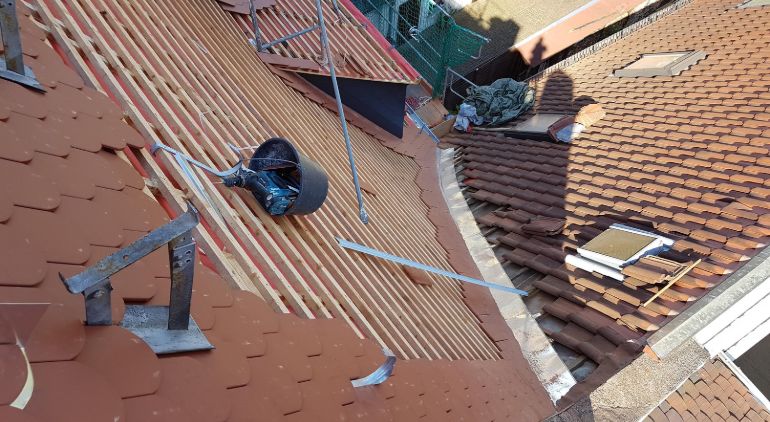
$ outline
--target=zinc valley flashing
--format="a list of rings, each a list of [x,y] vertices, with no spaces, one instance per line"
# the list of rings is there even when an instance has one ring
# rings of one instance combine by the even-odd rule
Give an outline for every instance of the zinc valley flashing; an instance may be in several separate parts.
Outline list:
[[[518,342],[524,356],[554,403],[561,399],[577,382],[564,363],[559,357],[536,321],[529,313],[520,296],[494,291],[490,292],[506,324]],[[457,182],[454,164],[454,148],[437,151],[438,172],[443,195],[450,213],[483,279],[506,286],[511,286],[510,280],[492,251],[486,239],[481,233],[473,215],[466,202]]]

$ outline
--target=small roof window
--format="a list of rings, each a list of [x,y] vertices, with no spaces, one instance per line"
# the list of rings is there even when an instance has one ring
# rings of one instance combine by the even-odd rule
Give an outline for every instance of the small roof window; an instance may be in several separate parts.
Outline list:
[[[673,76],[677,75],[702,59],[707,55],[701,51],[685,51],[683,52],[673,52],[644,54],[639,58],[621,69],[614,70],[614,76],[621,77],[641,77],[664,76]]]
[[[770,0],[747,0],[739,6],[737,7],[742,8],[756,8],[766,6],[770,6]]]

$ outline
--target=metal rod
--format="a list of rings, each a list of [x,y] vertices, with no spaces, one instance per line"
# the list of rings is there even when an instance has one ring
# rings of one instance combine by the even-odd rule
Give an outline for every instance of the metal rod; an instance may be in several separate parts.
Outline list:
[[[467,98],[465,96],[455,91],[453,87],[455,80],[455,76],[473,86],[474,87],[479,87],[474,83],[467,79],[462,75],[447,66],[446,73],[450,78],[449,79],[450,82],[446,84],[448,88],[452,93],[463,99]]]
[[[18,74],[25,75],[25,68],[23,60],[23,55],[19,29],[16,12],[16,0],[0,0],[0,35],[2,36],[5,61],[5,66],[7,70],[14,72]]]
[[[675,276],[662,288],[657,292],[642,305],[644,307],[648,306],[648,305],[665,292],[685,275],[702,261],[700,258],[693,262],[683,269]]]
[[[196,243],[192,236],[191,230],[171,240],[168,245],[171,281],[168,322],[168,330],[187,330],[189,326],[190,312],[194,274]]]
[[[420,129],[420,134],[424,129],[436,144],[440,143],[439,139],[433,132],[430,127],[416,112],[408,103],[406,103],[407,113],[411,119],[415,122]]]
[[[385,362],[367,376],[350,381],[353,387],[361,387],[381,384],[389,378],[393,371],[396,361],[396,357],[388,348],[383,348],[383,353],[386,358]]]
[[[319,28],[319,24],[316,24],[309,27],[303,29],[294,33],[290,34],[262,45],[261,44],[260,51],[266,50],[276,45],[313,31]]]
[[[387,260],[429,272],[472,284],[525,296],[529,295],[526,291],[518,289],[512,287],[504,286],[469,277],[424,264],[401,257],[383,252],[339,238],[336,238],[340,246],[347,249],[353,250],[379,258]]]
[[[237,148],[229,144],[227,145],[237,153],[241,159],[240,162],[230,169],[221,171],[205,164],[173,148],[167,146],[158,142],[151,146],[151,153],[154,154],[159,150],[164,150],[174,155],[177,160],[181,164],[180,160],[190,163],[218,177],[227,177],[236,173],[242,169],[242,156]]]
[[[153,230],[148,234],[116,252],[106,257],[77,275],[67,278],[60,274],[61,279],[70,293],[82,293],[87,289],[107,279],[114,274],[130,265],[166,244],[173,239],[195,227],[199,221],[198,212],[193,205],[188,203],[188,211],[166,224]]]
[[[256,8],[253,0],[249,0],[249,9],[250,15],[252,22],[252,28],[254,35],[254,46],[259,50],[257,51],[262,51],[262,45],[260,32],[258,22],[256,16]]]
[[[343,135],[345,142],[358,204],[359,212],[359,217],[363,224],[367,224],[369,219],[366,211],[364,207],[364,202],[362,194],[352,146],[344,113],[344,109],[340,97],[339,89],[335,70],[333,57],[329,46],[329,42],[323,15],[322,4],[322,0],[316,0],[316,4],[318,19],[318,25],[321,31],[320,38],[323,50],[328,62],[331,79],[339,116],[342,127]]]

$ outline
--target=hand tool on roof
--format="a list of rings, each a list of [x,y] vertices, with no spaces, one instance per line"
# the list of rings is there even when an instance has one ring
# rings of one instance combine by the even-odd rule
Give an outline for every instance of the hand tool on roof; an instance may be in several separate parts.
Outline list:
[[[263,44],[259,33],[259,29],[253,4],[251,6],[251,16],[255,37],[252,43],[260,52],[310,32],[320,29],[320,42],[324,56],[322,66],[328,66],[338,113],[349,162],[358,205],[359,217],[362,223],[367,224],[369,220],[368,214],[365,209],[354,154],[339,90],[335,69],[323,13],[322,0],[316,0],[317,23],[293,33]],[[332,0],[333,7],[339,19],[340,13],[336,0]]]
[[[154,155],[159,149],[173,154],[177,162],[203,198],[211,203],[210,199],[200,183],[190,169],[190,164],[220,178],[225,186],[245,188],[251,192],[266,212],[273,216],[310,214],[320,208],[328,194],[328,177],[320,166],[301,153],[287,140],[280,138],[271,138],[258,146],[246,166],[240,149],[232,145],[227,146],[237,154],[239,160],[232,168],[221,171],[205,164],[179,151],[160,143],[153,144],[151,151]]]
[[[481,280],[444,270],[384,252],[345,240],[337,237],[336,239],[341,247],[359,252],[382,259],[388,260],[403,265],[408,266],[461,281],[472,284],[478,285],[492,289],[499,290],[524,296],[529,295],[526,291]]]
[[[688,265],[671,277],[668,283],[643,304],[644,308],[648,305],[671,287],[679,280],[690,271],[700,263],[703,259],[697,259],[697,260]]]
[[[108,256],[76,275],[66,278],[60,273],[60,279],[71,294],[83,294],[85,303],[86,325],[112,325],[111,293],[112,289],[110,277],[162,247],[168,244],[171,284],[169,306],[126,305],[123,319],[120,325],[133,333],[146,342],[155,353],[159,354],[198,350],[208,350],[213,348],[190,315],[195,261],[196,244],[191,232],[199,222],[199,213],[192,204],[188,204],[188,211],[125,247]]]

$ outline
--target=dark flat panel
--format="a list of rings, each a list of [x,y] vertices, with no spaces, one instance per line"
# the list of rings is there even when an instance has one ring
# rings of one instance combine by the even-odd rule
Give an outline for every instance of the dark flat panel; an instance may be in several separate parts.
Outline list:
[[[351,108],[390,133],[399,138],[403,136],[403,126],[406,95],[406,84],[342,78],[337,77],[338,83],[343,104]],[[331,96],[334,96],[330,77],[326,76],[306,74],[299,74],[305,79]]]
[[[734,361],[741,369],[744,373],[766,397],[770,397],[770,336],[767,336],[741,356]]]

